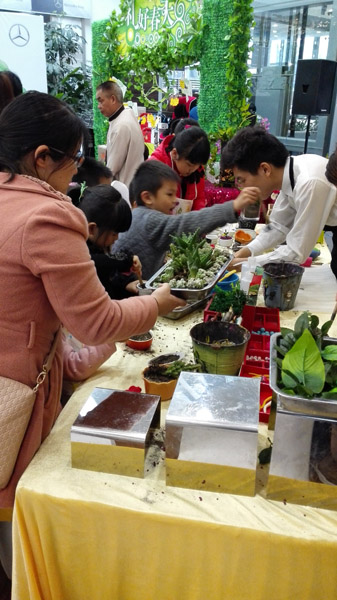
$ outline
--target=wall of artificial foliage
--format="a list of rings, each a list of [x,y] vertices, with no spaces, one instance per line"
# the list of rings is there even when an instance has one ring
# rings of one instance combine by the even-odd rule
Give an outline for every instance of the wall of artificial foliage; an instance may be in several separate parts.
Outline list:
[[[108,24],[108,20],[103,20],[101,21],[97,21],[92,24],[92,53],[93,73],[92,77],[93,93],[94,134],[95,144],[96,149],[98,144],[106,144],[106,134],[107,136],[108,123],[106,118],[102,116],[97,107],[96,96],[96,86],[109,78],[111,74],[105,73],[105,59],[100,49],[100,42]]]

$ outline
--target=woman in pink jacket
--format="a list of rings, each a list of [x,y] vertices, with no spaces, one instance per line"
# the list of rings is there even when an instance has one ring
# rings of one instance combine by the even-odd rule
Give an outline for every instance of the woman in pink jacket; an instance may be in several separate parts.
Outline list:
[[[145,332],[153,326],[158,315],[167,313],[182,302],[170,294],[166,286],[155,291],[152,295],[117,301],[111,300],[99,281],[87,247],[88,227],[85,215],[73,205],[65,194],[71,180],[82,160],[81,146],[86,135],[85,125],[64,103],[53,97],[39,92],[28,92],[12,101],[0,114],[0,307],[0,375],[33,387],[61,323],[80,341],[91,346],[125,339],[132,334]],[[62,342],[61,337],[52,367],[43,384],[39,387],[30,421],[21,446],[12,475],[6,487],[0,490],[0,519],[9,520],[17,481],[50,431],[60,411],[60,398],[62,383]],[[2,560],[1,541],[5,537],[0,527],[0,556]]]
[[[148,160],[154,159],[163,162],[172,168],[179,175],[181,182],[177,194],[177,199],[181,201],[178,206],[177,212],[187,212],[190,210],[199,210],[205,207],[205,195],[204,191],[205,183],[205,174],[203,166],[207,163],[210,155],[210,145],[206,133],[199,126],[197,122],[191,119],[183,119],[175,126],[174,134],[166,136],[163,141],[154,151],[151,155]]]

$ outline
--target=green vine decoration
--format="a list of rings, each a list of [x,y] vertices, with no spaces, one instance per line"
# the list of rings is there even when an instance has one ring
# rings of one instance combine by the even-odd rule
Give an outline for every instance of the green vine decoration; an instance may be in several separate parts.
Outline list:
[[[93,92],[95,97],[96,86],[101,82],[113,76],[122,81],[127,87],[125,100],[137,96],[140,105],[144,105],[147,109],[157,112],[159,107],[158,102],[153,99],[153,93],[161,90],[164,104],[172,91],[169,87],[168,72],[200,61],[200,71],[201,89],[198,104],[199,122],[209,135],[211,143],[211,171],[217,156],[218,150],[214,143],[219,139],[222,145],[235,134],[238,129],[249,124],[250,114],[248,109],[250,93],[250,76],[247,65],[250,36],[250,29],[253,23],[251,0],[203,0],[202,13],[198,1],[195,2],[194,10],[189,13],[190,21],[189,28],[180,41],[175,44],[170,30],[165,27],[161,29],[159,42],[150,48],[144,45],[128,47],[126,52],[122,54],[119,36],[122,31],[126,31],[126,18],[129,10],[132,6],[134,0],[121,0],[119,14],[113,11],[108,21],[93,23]],[[94,100],[95,144],[105,143],[107,123],[98,111]],[[158,84],[160,76],[164,82],[164,89],[160,90]]]
[[[189,25],[188,30],[176,44],[169,28],[164,26],[160,31],[160,39],[154,46],[150,47],[143,45],[128,47],[126,53],[121,54],[121,50],[117,34],[126,27],[126,20],[127,11],[130,5],[130,0],[124,0],[121,4],[121,12],[119,16],[113,11],[100,43],[100,49],[105,58],[104,73],[107,79],[112,76],[117,77],[128,87],[124,99],[129,99],[136,93],[140,103],[149,109],[158,110],[158,102],[150,98],[154,92],[162,92],[165,101],[170,94],[168,72],[194,63],[200,59],[201,47],[202,21],[201,11],[197,3],[189,13]],[[163,77],[165,84],[164,90],[158,87],[158,77]]]
[[[208,165],[211,174],[215,175],[215,165],[218,160],[220,151],[219,144],[223,147],[228,140],[241,128],[250,124],[251,115],[249,111],[250,85],[250,75],[247,64],[250,36],[250,29],[253,24],[253,15],[252,0],[224,0],[220,3],[215,0],[204,0],[203,7],[204,33],[200,72],[201,90],[198,105],[199,123],[207,131],[211,145],[211,155]],[[231,173],[219,174],[227,183],[231,183],[234,179]]]
[[[189,24],[188,29],[179,42],[175,43],[169,28],[165,27],[160,30],[160,38],[157,44],[151,47],[143,45],[128,47],[126,52],[122,52],[119,36],[121,32],[126,30],[126,19],[128,11],[132,5],[132,0],[122,0],[120,4],[120,12],[112,11],[109,20],[93,24],[93,46],[97,48],[93,56],[93,78],[94,106],[96,85],[114,76],[128,86],[125,95],[125,101],[136,95],[139,103],[151,111],[158,112],[159,108],[159,102],[153,99],[153,94],[160,91],[162,95],[162,103],[164,107],[171,93],[168,72],[200,61],[202,42],[202,33],[203,27],[201,9],[197,1],[189,13]],[[107,127],[107,123],[94,107],[95,138],[97,144],[105,143]],[[159,76],[164,80],[164,88],[158,88]]]

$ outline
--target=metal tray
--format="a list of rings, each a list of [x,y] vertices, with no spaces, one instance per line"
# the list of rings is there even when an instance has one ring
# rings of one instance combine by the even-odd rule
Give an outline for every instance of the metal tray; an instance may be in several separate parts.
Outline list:
[[[197,301],[206,299],[211,293],[213,288],[217,282],[225,272],[228,264],[232,260],[233,254],[227,249],[225,249],[228,256],[220,269],[212,279],[205,287],[200,289],[176,288],[171,288],[172,295],[185,299],[189,304],[196,303]],[[145,284],[145,289],[150,293],[156,289],[153,285],[154,281],[164,272],[171,262],[169,259]]]
[[[209,294],[207,297],[192,303],[187,303],[185,306],[177,308],[163,316],[170,319],[175,320],[179,319],[196,310],[205,306],[212,294]]]
[[[278,410],[284,413],[294,413],[309,416],[319,417],[327,419],[337,419],[337,401],[323,398],[315,398],[309,399],[298,396],[293,396],[285,394],[277,385],[278,373],[278,366],[276,362],[276,344],[281,334],[277,333],[270,336],[270,379],[269,384],[271,388],[277,395],[277,400]],[[337,344],[337,338],[323,338],[330,344]]]

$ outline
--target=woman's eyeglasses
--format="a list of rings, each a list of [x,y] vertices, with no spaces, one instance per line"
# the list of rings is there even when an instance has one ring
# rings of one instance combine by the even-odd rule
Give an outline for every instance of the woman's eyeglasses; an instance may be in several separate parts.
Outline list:
[[[49,149],[53,152],[55,152],[67,157],[71,159],[74,163],[76,167],[77,168],[78,168],[83,164],[85,157],[83,153],[83,150],[81,149],[74,155],[67,154],[66,152],[60,150],[53,147],[49,146]]]

